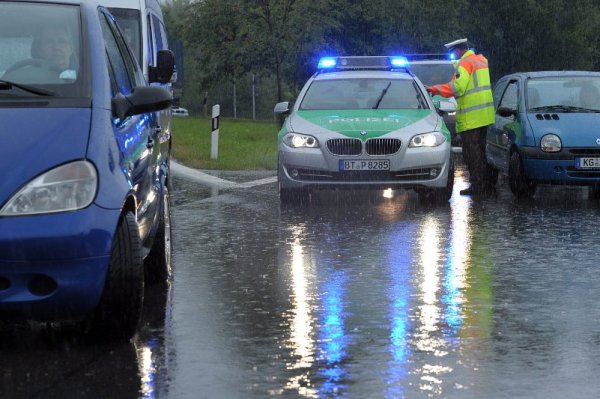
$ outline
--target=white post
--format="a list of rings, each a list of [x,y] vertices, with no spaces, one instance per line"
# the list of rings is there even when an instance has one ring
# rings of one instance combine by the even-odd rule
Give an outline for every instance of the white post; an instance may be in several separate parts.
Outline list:
[[[218,155],[218,143],[219,127],[220,109],[220,105],[217,104],[212,107],[212,122],[211,145],[211,159],[217,159]]]

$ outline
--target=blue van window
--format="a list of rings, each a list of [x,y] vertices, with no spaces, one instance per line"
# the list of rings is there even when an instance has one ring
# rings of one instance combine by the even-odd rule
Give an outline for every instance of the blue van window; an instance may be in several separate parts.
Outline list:
[[[130,47],[140,63],[142,62],[142,37],[141,30],[142,32],[140,11],[135,9],[128,9],[124,8],[110,7],[109,10],[116,20]]]
[[[107,55],[109,65],[112,69],[112,75],[115,81],[117,89],[121,94],[129,94],[134,86],[141,83],[141,77],[136,74],[137,66],[132,58],[132,56],[125,43],[122,37],[114,27],[112,27],[105,15],[101,20],[101,24],[106,45]]]

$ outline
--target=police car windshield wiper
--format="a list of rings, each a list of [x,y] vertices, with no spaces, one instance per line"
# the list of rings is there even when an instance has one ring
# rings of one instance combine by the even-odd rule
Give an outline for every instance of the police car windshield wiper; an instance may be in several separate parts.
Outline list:
[[[542,106],[530,108],[531,111],[545,111],[570,112],[600,112],[600,110],[580,107],[567,105],[550,105],[546,106]]]
[[[42,96],[56,96],[56,93],[48,90],[43,89],[33,86],[25,85],[14,82],[4,80],[0,80],[0,90],[11,90],[9,89],[17,88],[30,93]]]
[[[382,91],[376,103],[373,107],[373,109],[378,109],[379,105],[383,98],[386,94],[392,82],[390,81],[387,85]]]

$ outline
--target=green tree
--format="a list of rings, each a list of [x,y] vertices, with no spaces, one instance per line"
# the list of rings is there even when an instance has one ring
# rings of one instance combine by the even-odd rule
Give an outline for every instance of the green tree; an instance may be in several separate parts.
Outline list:
[[[275,77],[277,90],[277,100],[282,101],[285,81],[295,88],[300,80],[305,80],[308,65],[313,62],[319,52],[329,47],[325,40],[328,31],[335,28],[338,23],[327,11],[330,7],[331,0],[256,0],[246,2],[246,8],[245,12],[248,36],[253,40],[247,43],[248,60],[256,67],[261,67],[273,73]]]

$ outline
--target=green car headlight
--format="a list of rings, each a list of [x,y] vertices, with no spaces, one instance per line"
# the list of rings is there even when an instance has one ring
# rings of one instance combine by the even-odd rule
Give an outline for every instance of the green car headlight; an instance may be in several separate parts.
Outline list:
[[[433,132],[429,133],[419,134],[412,137],[409,143],[409,147],[435,147],[443,144],[446,140],[445,136],[439,132]]]
[[[295,148],[319,148],[319,142],[315,137],[308,135],[296,133],[288,133],[283,137],[283,142],[290,147]]]

